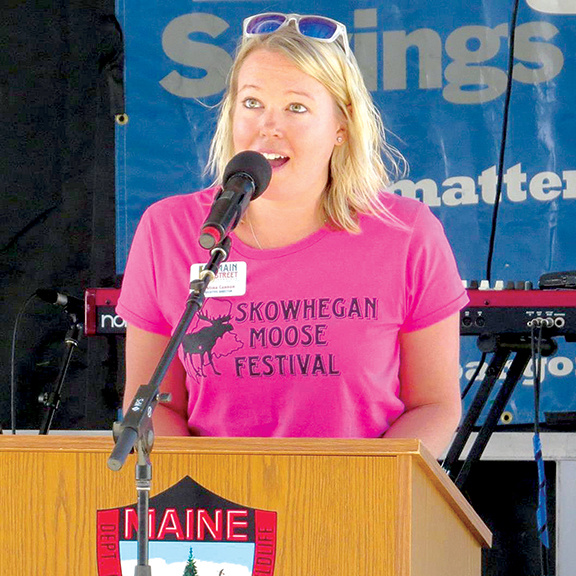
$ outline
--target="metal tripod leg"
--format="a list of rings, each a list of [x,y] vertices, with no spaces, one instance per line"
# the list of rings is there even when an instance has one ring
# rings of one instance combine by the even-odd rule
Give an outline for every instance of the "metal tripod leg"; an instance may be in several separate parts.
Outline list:
[[[479,460],[513,392],[515,387],[525,370],[531,357],[530,351],[526,350],[519,350],[516,353],[501,389],[498,393],[485,421],[455,481],[456,485],[461,489],[466,481],[471,468],[472,464]]]
[[[454,479],[453,469],[489,396],[494,384],[501,372],[511,351],[516,354],[503,384],[497,395],[484,424],[461,469],[455,482],[460,489],[464,485],[471,467],[481,456],[508,402],[517,383],[522,376],[531,358],[532,352],[532,340],[530,336],[522,334],[516,335],[505,335],[480,337],[477,344],[482,351],[494,353],[485,377],[451,446],[444,462],[444,467]],[[551,356],[557,351],[557,344],[552,338],[546,337],[540,341],[540,356]]]
[[[512,350],[498,347],[495,352],[490,362],[484,378],[473,400],[444,461],[443,466],[453,479],[454,477],[453,468],[463,450],[472,432],[472,428],[478,419],[489,397],[495,383],[500,375]]]

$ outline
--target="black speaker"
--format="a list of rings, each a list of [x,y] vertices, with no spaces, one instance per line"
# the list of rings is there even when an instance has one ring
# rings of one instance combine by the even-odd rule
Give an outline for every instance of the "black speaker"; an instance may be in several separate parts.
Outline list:
[[[555,562],[555,549],[556,529],[555,507],[556,497],[555,490],[556,462],[545,462],[545,473],[547,485],[547,509],[549,540],[549,548],[543,555],[547,568],[542,572],[541,549],[537,526],[538,486],[537,468],[535,462],[521,461],[481,461],[474,464],[463,490],[464,494],[493,533],[493,548],[483,551],[482,576],[538,576],[542,574],[552,576],[556,575]]]

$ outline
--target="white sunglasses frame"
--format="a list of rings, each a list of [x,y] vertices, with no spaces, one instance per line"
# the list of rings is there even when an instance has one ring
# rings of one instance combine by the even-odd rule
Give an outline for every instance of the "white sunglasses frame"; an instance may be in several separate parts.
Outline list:
[[[266,12],[249,16],[243,20],[243,37],[247,38],[261,36],[274,33],[278,30],[287,26],[294,21],[295,28],[299,34],[306,38],[325,43],[332,43],[337,41],[341,36],[342,40],[342,46],[346,55],[350,54],[350,47],[347,32],[345,25],[331,18],[320,15],[302,15],[295,13],[288,14],[277,12]],[[310,17],[323,19],[335,25],[335,32],[331,38],[318,38],[304,34],[300,29],[299,23],[301,19]],[[286,19],[279,25],[277,29],[271,32],[261,33],[251,33],[247,32],[248,25],[254,18],[260,18],[267,16],[281,16]]]

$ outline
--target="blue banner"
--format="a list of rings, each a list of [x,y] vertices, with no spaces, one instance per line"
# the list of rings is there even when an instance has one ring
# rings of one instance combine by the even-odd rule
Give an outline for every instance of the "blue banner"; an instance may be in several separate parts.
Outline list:
[[[504,106],[509,73],[512,79],[502,192],[492,270],[492,279],[536,281],[545,272],[576,269],[576,147],[573,143],[576,121],[572,110],[576,79],[576,0],[520,0],[516,27],[512,30],[513,1],[483,0],[458,6],[447,0],[407,0],[334,2],[182,1],[142,0],[138,2],[121,2],[116,9],[125,34],[126,52],[125,88],[128,123],[117,127],[117,268],[122,273],[135,228],[145,207],[163,197],[198,190],[210,182],[203,173],[219,104],[244,17],[258,12],[273,11],[325,14],[346,24],[352,46],[389,133],[389,141],[409,160],[409,174],[391,187],[395,193],[420,199],[430,206],[443,223],[457,259],[463,279],[485,279],[502,135]],[[576,410],[576,356],[574,346],[561,341],[557,355],[543,360],[542,411]],[[531,374],[527,371],[508,408],[514,424],[533,421]],[[462,382],[470,376],[479,357],[473,338],[462,338]],[[514,58],[510,69],[509,44],[514,33]]]

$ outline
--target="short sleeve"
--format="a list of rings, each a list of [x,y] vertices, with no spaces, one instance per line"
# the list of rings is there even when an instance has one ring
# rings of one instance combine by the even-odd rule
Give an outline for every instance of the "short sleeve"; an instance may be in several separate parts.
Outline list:
[[[150,207],[143,215],[137,228],[131,247],[122,283],[121,293],[116,309],[117,313],[128,323],[147,331],[164,335],[171,335],[171,328],[159,307],[158,290],[155,271],[155,258],[153,242],[153,224]]]
[[[408,250],[406,266],[406,316],[401,328],[401,332],[409,332],[425,328],[447,318],[461,309],[468,303],[468,297],[461,279],[453,253],[441,223],[432,213],[427,205],[421,203],[421,208],[415,222]]]

